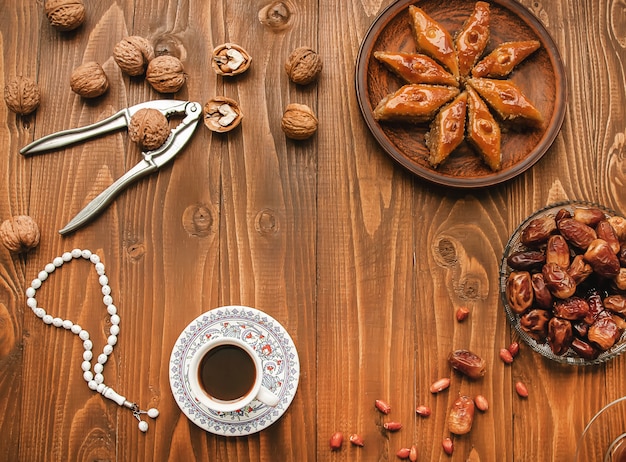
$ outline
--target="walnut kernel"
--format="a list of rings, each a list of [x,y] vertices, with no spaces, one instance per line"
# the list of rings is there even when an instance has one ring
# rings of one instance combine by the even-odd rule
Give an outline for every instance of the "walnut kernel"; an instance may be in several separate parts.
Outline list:
[[[232,76],[240,74],[244,72],[250,67],[251,61],[250,55],[241,47],[233,43],[226,43],[216,47],[213,51],[212,58],[212,66],[215,72],[219,75],[228,76]]]
[[[109,84],[107,76],[100,64],[96,62],[87,62],[74,69],[70,78],[70,86],[72,91],[85,98],[94,98],[102,95],[108,90]]]
[[[237,102],[233,99],[221,96],[217,96],[206,103],[203,110],[204,114],[204,124],[212,131],[221,133],[229,131],[233,129],[239,125],[243,117],[242,113]]]
[[[281,127],[288,137],[296,140],[303,140],[308,138],[316,132],[318,125],[318,120],[312,110],[307,105],[295,103],[292,103],[287,106],[283,115],[281,123]]]
[[[45,0],[45,13],[51,25],[56,28],[62,31],[70,31],[79,27],[85,21],[85,8],[83,0]]]
[[[9,218],[0,224],[0,239],[5,247],[11,251],[19,253],[26,252],[34,248],[39,244],[40,238],[40,231],[38,225],[30,216],[24,215],[20,215]]]
[[[169,55],[161,55],[150,61],[147,68],[146,75],[146,79],[151,86],[159,93],[176,93],[185,84],[187,76],[184,71],[183,63],[176,57]]]
[[[138,144],[142,151],[151,151],[156,149],[163,145],[170,133],[169,123],[166,117],[160,111],[150,108],[144,108],[136,112],[131,118],[128,127],[129,138],[134,142]]]
[[[36,110],[40,103],[41,94],[38,85],[32,79],[24,77],[19,77],[6,84],[4,91],[4,99],[9,109],[18,114],[24,115],[29,114]]]
[[[299,47],[292,52],[285,64],[285,69],[289,77],[295,84],[306,85],[313,82],[317,79],[323,68],[323,64],[319,54],[309,47]]]
[[[122,71],[131,76],[138,76],[144,74],[148,64],[155,56],[154,49],[151,43],[143,37],[139,36],[130,36],[124,38],[115,45],[113,52],[113,57],[116,62]]]

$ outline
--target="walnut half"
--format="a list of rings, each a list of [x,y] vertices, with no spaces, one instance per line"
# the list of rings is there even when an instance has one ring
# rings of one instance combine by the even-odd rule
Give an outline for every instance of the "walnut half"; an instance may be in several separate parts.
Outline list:
[[[216,96],[205,104],[204,109],[204,124],[212,131],[221,133],[230,131],[239,125],[243,117],[241,110],[237,102],[233,99],[222,96]]]
[[[251,61],[250,55],[240,46],[233,43],[226,43],[218,46],[213,50],[212,59],[212,66],[215,72],[219,75],[228,76],[232,76],[240,74],[244,72],[250,67]]]

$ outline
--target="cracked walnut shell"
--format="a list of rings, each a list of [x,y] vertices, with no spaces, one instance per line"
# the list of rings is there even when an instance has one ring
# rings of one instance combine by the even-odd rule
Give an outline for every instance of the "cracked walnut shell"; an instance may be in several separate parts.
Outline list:
[[[165,116],[158,110],[150,108],[145,108],[139,110],[132,116],[128,126],[128,130],[129,138],[134,142],[138,144],[142,151],[152,151],[162,146],[170,134],[169,122]]]
[[[5,247],[12,252],[20,253],[29,251],[37,246],[40,240],[40,231],[38,225],[30,216],[24,215],[20,215],[9,218],[0,224],[0,239]]]
[[[146,72],[146,79],[151,86],[159,93],[176,93],[185,84],[187,76],[184,71],[183,63],[176,57],[169,55],[160,55],[149,62]]]
[[[9,109],[18,114],[23,115],[29,114],[36,110],[40,103],[41,94],[38,86],[31,78],[19,77],[6,84],[4,91],[4,99]]]
[[[149,63],[155,56],[154,49],[151,43],[143,37],[139,36],[130,36],[124,38],[115,45],[113,52],[113,57],[116,62],[122,71],[131,76],[138,76],[144,74]]]
[[[312,110],[307,105],[294,103],[288,105],[284,112],[281,123],[281,127],[287,137],[297,140],[303,140],[308,138],[314,134],[317,130],[318,124],[318,120]]]
[[[299,47],[292,52],[285,64],[285,69],[291,81],[297,84],[306,85],[313,82],[317,79],[323,68],[323,64],[319,54],[309,47]]]
[[[45,13],[51,25],[56,28],[62,31],[70,31],[79,27],[85,21],[85,6],[83,0],[45,0]]]
[[[102,95],[108,90],[109,84],[107,76],[100,64],[96,62],[87,62],[76,68],[72,73],[70,79],[70,86],[72,91],[85,98],[95,98]]]
[[[243,114],[237,102],[233,99],[222,96],[217,96],[206,103],[203,110],[204,114],[204,124],[212,131],[220,133],[228,132],[238,126],[243,118]]]
[[[226,43],[216,47],[213,51],[212,60],[212,66],[215,72],[219,75],[228,76],[232,76],[240,74],[244,72],[250,67],[251,61],[250,55],[241,47],[233,43]]]

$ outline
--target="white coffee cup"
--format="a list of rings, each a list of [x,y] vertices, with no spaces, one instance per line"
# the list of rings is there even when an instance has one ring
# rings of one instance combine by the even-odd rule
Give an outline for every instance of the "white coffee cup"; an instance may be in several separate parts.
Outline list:
[[[232,412],[243,408],[255,399],[269,406],[276,406],[280,399],[273,393],[262,385],[263,371],[262,361],[253,348],[239,338],[229,337],[219,337],[200,346],[191,359],[189,367],[188,378],[191,390],[200,403],[204,404],[207,408],[220,412]]]

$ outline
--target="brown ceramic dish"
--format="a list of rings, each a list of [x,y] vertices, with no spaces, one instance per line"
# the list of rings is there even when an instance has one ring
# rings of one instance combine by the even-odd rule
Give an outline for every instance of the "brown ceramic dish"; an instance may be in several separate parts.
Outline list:
[[[392,123],[375,121],[372,111],[381,99],[401,86],[402,82],[373,57],[375,51],[416,51],[409,18],[408,7],[413,4],[421,8],[454,35],[473,11],[475,0],[425,0],[418,2],[414,0],[399,0],[389,5],[373,22],[361,45],[356,65],[356,92],[361,111],[370,130],[383,149],[394,159],[413,173],[436,184],[462,188],[472,188],[494,185],[515,177],[532,166],[543,156],[558,134],[564,118],[566,101],[566,82],[564,68],[557,47],[539,20],[523,6],[512,0],[490,0],[491,21],[489,42],[483,56],[503,42],[525,40],[539,40],[542,47],[514,69],[509,78],[518,85],[544,116],[544,125],[541,129],[508,131],[502,135],[502,169],[496,172],[490,170],[465,141],[436,169],[430,166],[424,137],[429,129],[429,124]]]

